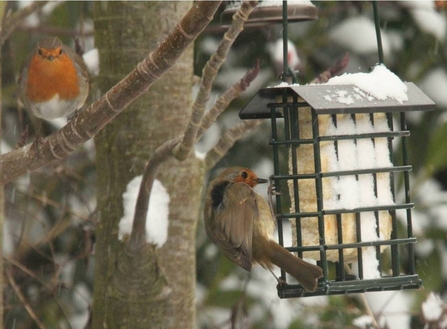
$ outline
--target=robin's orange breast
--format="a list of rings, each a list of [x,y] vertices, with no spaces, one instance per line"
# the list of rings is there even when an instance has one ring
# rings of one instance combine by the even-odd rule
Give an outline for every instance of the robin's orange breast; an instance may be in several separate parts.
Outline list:
[[[66,54],[63,54],[58,57],[51,60],[36,55],[32,57],[28,71],[28,74],[26,86],[26,97],[32,102],[44,102],[50,100],[58,94],[60,99],[65,100],[70,100],[76,98],[80,92],[79,81],[77,72],[73,62]]]

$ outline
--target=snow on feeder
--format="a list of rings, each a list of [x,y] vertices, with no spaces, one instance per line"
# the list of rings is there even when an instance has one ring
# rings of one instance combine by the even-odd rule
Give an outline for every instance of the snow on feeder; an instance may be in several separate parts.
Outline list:
[[[245,24],[245,27],[258,27],[275,23],[281,23],[283,19],[283,0],[260,0],[257,5],[253,10]],[[289,22],[294,22],[316,20],[317,18],[317,9],[309,0],[288,0],[287,13]],[[235,14],[241,3],[242,2],[237,0],[235,1],[229,1],[221,15],[221,26],[226,27],[231,25],[233,15]]]
[[[435,104],[412,83],[404,83],[383,65],[377,65],[371,73],[349,74],[331,79],[327,84],[299,85],[289,85],[284,83],[275,87],[260,89],[239,114],[241,119],[270,118],[272,134],[271,145],[273,150],[274,174],[271,178],[274,183],[278,224],[279,242],[300,257],[315,260],[323,268],[324,276],[315,292],[309,294],[299,285],[287,281],[284,272],[281,276],[288,284],[278,286],[278,294],[281,298],[417,288],[422,284],[415,270],[414,247],[416,239],[413,235],[412,228],[409,176],[412,166],[408,163],[406,145],[410,133],[407,129],[405,117],[407,111],[422,111],[434,109]],[[284,243],[283,232],[284,221],[291,221],[293,245]],[[400,200],[397,196],[398,186],[402,186],[404,198]]]

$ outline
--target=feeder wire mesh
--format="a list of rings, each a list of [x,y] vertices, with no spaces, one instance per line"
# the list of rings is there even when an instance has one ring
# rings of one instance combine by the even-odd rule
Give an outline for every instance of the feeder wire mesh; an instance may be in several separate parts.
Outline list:
[[[406,91],[405,101],[391,98],[377,99],[353,85],[284,85],[261,89],[242,110],[239,115],[241,119],[271,118],[271,144],[273,156],[274,173],[271,177],[274,193],[279,243],[301,258],[312,259],[323,269],[323,276],[315,292],[306,292],[300,284],[287,281],[286,273],[281,270],[281,277],[287,284],[278,286],[278,295],[282,298],[420,288],[421,282],[415,270],[414,246],[416,239],[413,235],[411,211],[413,204],[410,199],[410,172],[412,168],[408,161],[407,140],[410,135],[405,119],[407,111],[433,110],[435,104],[412,83],[403,83],[397,79]],[[289,78],[296,82],[295,77],[287,62],[288,18],[287,1],[283,1],[283,83]],[[373,1],[379,61],[383,61],[377,3]],[[285,230],[289,228],[291,222],[292,245],[285,243]],[[403,188],[403,201],[396,197]],[[333,101],[343,95],[344,101]],[[346,103],[347,95],[353,99]]]

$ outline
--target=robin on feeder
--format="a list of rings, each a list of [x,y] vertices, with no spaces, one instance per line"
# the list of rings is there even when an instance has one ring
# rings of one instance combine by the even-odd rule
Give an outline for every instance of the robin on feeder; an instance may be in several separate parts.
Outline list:
[[[56,37],[49,37],[40,41],[29,56],[22,64],[21,70],[18,82],[19,86],[20,98],[27,109],[31,110],[35,116],[47,120],[51,120],[66,116],[76,110],[80,109],[85,102],[89,91],[89,79],[86,66],[81,57],[77,55],[74,51],[62,43],[60,39]]]
[[[292,254],[273,240],[272,236],[275,228],[275,222],[268,204],[261,196],[254,191],[253,187],[260,183],[267,183],[266,179],[258,178],[255,173],[246,168],[238,167],[232,167],[225,170],[214,180],[210,184],[207,195],[204,210],[206,231],[209,237],[225,255],[229,259],[244,269],[250,271],[253,264],[257,263],[271,271],[273,264],[278,266],[291,275],[308,291],[315,291],[317,284],[317,279],[322,277],[322,271],[320,267],[308,263]]]

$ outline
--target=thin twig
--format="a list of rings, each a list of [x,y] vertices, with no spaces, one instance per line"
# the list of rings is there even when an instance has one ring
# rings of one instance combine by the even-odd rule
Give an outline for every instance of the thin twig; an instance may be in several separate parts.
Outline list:
[[[35,322],[40,329],[45,329],[45,327],[36,314],[32,308],[26,300],[19,287],[15,281],[13,277],[10,268],[7,272],[8,279],[17,296],[24,306],[28,313]]]
[[[31,192],[24,192],[23,194],[32,198],[40,202],[45,205],[49,205],[57,209],[59,209],[76,217],[84,221],[88,221],[89,217],[77,212],[71,207],[67,205],[64,205],[57,201],[49,198],[43,195]]]
[[[349,54],[347,53],[339,60],[338,60],[334,66],[323,72],[310,82],[311,83],[319,84],[327,82],[329,79],[337,75],[338,75],[345,69],[349,62]]]
[[[209,169],[215,166],[215,165],[227,152],[234,144],[237,140],[241,138],[244,134],[251,130],[263,122],[265,120],[259,119],[254,120],[249,120],[243,121],[239,124],[229,129],[225,133],[214,147],[207,154],[205,158],[205,163],[206,169]]]
[[[57,285],[63,286],[58,283],[49,284],[40,278],[32,271],[17,261],[7,256],[3,256],[4,259],[25,273],[38,282],[49,291],[53,292],[53,288]],[[51,297],[61,312],[65,317],[66,322],[69,328],[72,328],[67,316],[63,308],[53,295],[55,295],[51,293]],[[59,266],[59,269],[54,273],[52,281],[56,281],[59,277],[62,270],[62,266]],[[76,293],[88,303],[89,301],[76,291],[74,287],[67,285],[69,284],[64,283],[64,286],[69,286]],[[9,268],[8,272],[12,270]]]
[[[260,66],[259,60],[257,60],[255,66],[248,71],[243,78],[242,78],[235,84],[224,93],[220,96],[215,104],[204,116],[202,120],[199,128],[197,132],[196,141],[198,141],[209,128],[216,120],[219,115],[226,109],[228,105],[244,91],[257,76],[259,72]]]
[[[35,1],[29,5],[19,10],[6,18],[3,22],[2,26],[2,30],[0,33],[0,43],[2,46],[9,37],[18,25],[20,25],[24,19],[40,9],[48,3],[48,1]]]
[[[372,324],[375,329],[380,329],[376,318],[370,307],[368,302],[366,299],[365,294],[360,294],[359,298],[364,307],[366,312],[369,316],[371,319]],[[349,274],[352,274],[351,268],[346,264],[343,266],[345,267],[345,271]]]
[[[233,43],[242,30],[244,24],[252,10],[257,5],[257,1],[244,1],[238,10],[233,16],[233,20],[229,29],[223,37],[216,51],[207,62],[204,68],[198,94],[192,108],[192,112],[191,119],[180,143],[174,149],[174,156],[179,160],[184,160],[191,150],[196,140],[196,135],[206,107],[214,80]]]
[[[380,327],[373,312],[372,311],[366,298],[364,294],[360,294],[359,298],[365,309],[367,314],[368,314],[371,319],[372,324],[375,329],[380,329]]]

